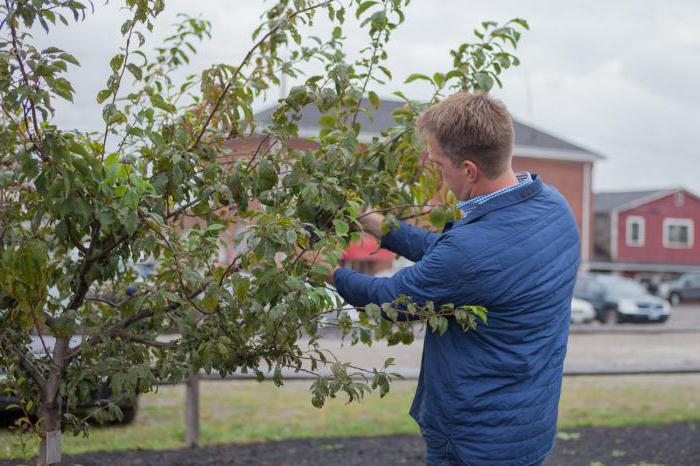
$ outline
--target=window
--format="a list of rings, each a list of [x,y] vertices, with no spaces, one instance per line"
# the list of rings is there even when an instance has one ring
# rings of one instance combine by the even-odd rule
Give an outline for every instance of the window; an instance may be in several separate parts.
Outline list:
[[[693,247],[694,241],[694,223],[692,219],[665,218],[663,222],[663,246],[667,248],[689,248]]]
[[[645,238],[645,218],[638,216],[628,216],[626,220],[626,244],[629,246],[643,246]]]
[[[690,275],[685,282],[684,286],[691,288],[700,288],[700,275]]]

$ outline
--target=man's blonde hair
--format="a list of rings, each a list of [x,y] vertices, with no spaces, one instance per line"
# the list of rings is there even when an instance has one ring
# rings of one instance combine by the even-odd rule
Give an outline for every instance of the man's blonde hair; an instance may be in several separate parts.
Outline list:
[[[484,93],[475,93],[459,92],[426,109],[417,121],[418,132],[426,137],[429,133],[434,137],[442,152],[451,159],[455,166],[465,160],[471,160],[481,169],[486,177],[490,179],[496,178],[507,170],[511,165],[514,134],[513,121],[504,104]]]

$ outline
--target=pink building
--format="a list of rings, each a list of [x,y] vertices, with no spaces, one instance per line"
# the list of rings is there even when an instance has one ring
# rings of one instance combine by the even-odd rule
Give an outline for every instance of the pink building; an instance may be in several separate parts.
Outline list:
[[[700,198],[684,189],[675,189],[633,192],[597,193],[595,197],[595,225],[594,260],[591,264],[592,270],[626,272],[630,274],[648,273],[657,274],[700,271],[700,238],[696,227],[700,225]]]

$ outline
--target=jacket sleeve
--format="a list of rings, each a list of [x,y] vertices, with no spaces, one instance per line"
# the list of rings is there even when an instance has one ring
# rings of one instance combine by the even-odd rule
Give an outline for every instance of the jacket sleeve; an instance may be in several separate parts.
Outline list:
[[[425,251],[436,241],[439,236],[437,233],[414,226],[404,222],[400,222],[399,228],[389,232],[381,238],[381,247],[389,250],[414,262],[418,261],[422,258]]]
[[[423,304],[427,301],[432,301],[437,305],[452,303],[459,298],[463,298],[464,287],[467,282],[465,272],[468,268],[468,262],[453,238],[443,236],[430,253],[412,266],[404,268],[391,277],[374,277],[344,268],[336,270],[334,275],[336,290],[351,305],[360,307],[372,303],[379,305],[392,302],[402,295],[409,297],[415,304]]]

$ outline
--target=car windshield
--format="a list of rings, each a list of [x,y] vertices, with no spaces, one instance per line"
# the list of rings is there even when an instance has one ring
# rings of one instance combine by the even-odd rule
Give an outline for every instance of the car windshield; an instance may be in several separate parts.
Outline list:
[[[609,296],[619,298],[627,298],[643,296],[647,294],[646,289],[638,283],[632,280],[620,278],[613,279],[608,279],[601,282],[605,288],[606,291]]]

